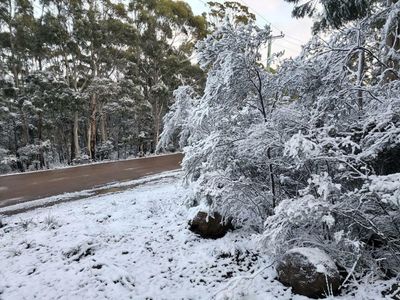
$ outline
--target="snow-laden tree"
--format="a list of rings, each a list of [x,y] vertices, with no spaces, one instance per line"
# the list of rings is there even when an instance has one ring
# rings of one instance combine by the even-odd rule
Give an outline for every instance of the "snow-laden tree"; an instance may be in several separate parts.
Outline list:
[[[292,174],[286,172],[283,182],[291,182],[287,189],[293,194],[278,205],[273,216],[267,218],[265,234],[266,247],[278,256],[294,246],[310,246],[322,248],[331,254],[342,267],[359,275],[367,270],[381,276],[396,276],[400,268],[399,244],[400,201],[394,190],[400,187],[397,183],[400,171],[397,159],[399,152],[400,114],[398,68],[393,68],[398,62],[396,47],[388,47],[384,39],[398,30],[396,26],[376,26],[384,22],[392,24],[391,16],[396,10],[397,4],[393,3],[390,10],[383,7],[374,14],[332,34],[328,41],[316,36],[305,48],[301,56],[283,65],[274,79],[277,89],[293,102],[289,104],[309,120],[307,125],[298,124],[298,132],[286,140],[283,155],[291,159]],[[382,30],[382,40],[377,40],[377,30]],[[299,190],[293,195],[294,185]]]
[[[163,142],[167,144],[176,129],[184,129],[181,133],[182,142],[187,141],[183,166],[187,180],[195,190],[191,199],[193,205],[204,204],[212,211],[218,211],[227,217],[234,216],[237,223],[243,222],[261,227],[266,216],[272,212],[274,200],[274,179],[271,167],[273,147],[280,137],[269,135],[263,137],[271,138],[267,144],[256,145],[259,149],[248,150],[256,146],[250,143],[264,134],[268,134],[267,126],[275,101],[266,89],[265,84],[269,75],[258,62],[260,58],[260,48],[270,38],[270,31],[257,28],[254,24],[236,27],[227,23],[197,45],[200,66],[209,73],[203,96],[193,106],[189,88],[176,91],[178,99],[166,121],[166,130],[163,135]],[[193,110],[190,114],[186,113],[189,108]],[[269,165],[265,170],[263,165]],[[267,155],[264,150],[268,148]]]
[[[330,32],[328,38],[316,36],[305,46],[300,56],[283,63],[276,74],[267,73],[258,62],[260,45],[268,39],[268,31],[261,31],[252,25],[233,28],[226,24],[197,45],[201,67],[209,72],[203,97],[198,100],[191,113],[186,113],[181,122],[175,120],[187,110],[186,101],[178,102],[166,120],[167,128],[164,138],[168,140],[177,129],[185,128],[187,140],[183,165],[187,181],[194,190],[191,200],[193,205],[205,204],[211,212],[217,211],[239,223],[264,227],[263,239],[265,248],[278,257],[291,248],[301,246],[318,247],[329,253],[339,265],[347,270],[351,279],[371,272],[380,278],[395,277],[400,270],[400,205],[399,190],[400,166],[398,159],[400,152],[400,120],[399,39],[398,30],[400,5],[394,1],[372,7],[369,13],[351,17],[352,22],[339,30]]]
[[[173,95],[174,97],[174,101],[169,111],[164,118],[164,129],[160,137],[159,145],[157,146],[158,150],[163,149],[175,149],[175,141],[178,136],[178,148],[182,149],[186,146],[190,135],[195,129],[189,126],[193,125],[191,121],[192,113],[194,111],[198,101],[196,94],[193,88],[189,86],[183,86],[175,90]]]

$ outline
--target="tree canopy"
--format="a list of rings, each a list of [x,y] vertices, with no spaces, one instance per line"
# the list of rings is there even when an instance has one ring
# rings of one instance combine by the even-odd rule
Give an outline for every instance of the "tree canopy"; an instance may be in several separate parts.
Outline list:
[[[0,41],[1,85],[0,99],[2,116],[0,144],[15,163],[13,169],[43,168],[55,163],[71,163],[75,161],[123,157],[154,151],[162,125],[161,121],[169,106],[173,90],[182,84],[203,84],[203,72],[190,60],[195,42],[207,34],[207,23],[204,17],[194,15],[189,5],[183,1],[163,0],[132,1],[128,3],[118,3],[111,1],[76,0],[72,1],[54,0],[28,1],[0,1]],[[22,162],[20,151],[24,148],[32,150]],[[109,148],[105,155],[104,147]]]

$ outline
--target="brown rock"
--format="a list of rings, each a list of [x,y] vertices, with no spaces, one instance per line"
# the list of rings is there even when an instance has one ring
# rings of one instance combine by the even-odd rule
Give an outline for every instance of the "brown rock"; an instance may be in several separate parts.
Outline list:
[[[312,298],[322,298],[332,294],[337,296],[342,281],[337,267],[330,257],[326,253],[319,249],[315,248],[296,248],[287,252],[278,263],[276,268],[279,281],[285,285],[291,287],[294,293],[306,296]]]
[[[227,220],[224,224],[222,216],[218,213],[214,213],[213,215],[209,215],[205,212],[199,212],[189,223],[189,230],[199,235],[204,238],[213,239],[217,239],[223,237],[232,227],[231,222]]]

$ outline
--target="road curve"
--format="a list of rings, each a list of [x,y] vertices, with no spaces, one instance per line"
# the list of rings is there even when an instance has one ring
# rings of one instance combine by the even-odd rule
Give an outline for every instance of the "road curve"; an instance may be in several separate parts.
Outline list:
[[[33,200],[62,194],[69,192],[74,192],[89,189],[114,182],[118,182],[137,179],[142,177],[167,171],[179,169],[183,156],[181,153],[176,154],[166,155],[112,162],[87,165],[55,170],[49,170],[5,176],[0,176],[0,208]]]

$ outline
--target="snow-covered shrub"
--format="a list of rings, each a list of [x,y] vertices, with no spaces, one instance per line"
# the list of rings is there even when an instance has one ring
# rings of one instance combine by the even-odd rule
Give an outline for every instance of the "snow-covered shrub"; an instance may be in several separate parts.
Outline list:
[[[253,140],[247,137],[257,135],[259,129],[263,131],[270,109],[264,99],[268,95],[263,85],[269,75],[264,69],[260,68],[257,62],[260,57],[259,51],[260,47],[269,37],[269,31],[259,29],[252,24],[235,29],[228,24],[225,25],[197,45],[201,67],[208,69],[208,77],[203,97],[199,101],[191,117],[191,133],[188,139],[188,146],[185,150],[185,156],[183,164],[187,180],[193,184],[195,193],[196,202],[206,202],[213,210],[217,210],[225,216],[234,216],[234,222],[260,226],[268,214],[272,211],[273,195],[268,184],[270,177],[270,171],[258,166],[258,156],[251,152],[244,156],[239,154],[246,152],[247,145]],[[255,178],[261,179],[255,182]]]
[[[197,100],[191,88],[183,87],[175,92],[176,100],[169,115],[165,118],[165,128],[160,144],[165,148],[172,139],[176,130],[180,130],[180,146],[186,145],[183,165],[186,181],[192,185],[193,197],[189,200],[194,205],[204,203],[209,206],[209,211],[218,211],[225,217],[234,216],[234,222],[255,225],[261,228],[266,216],[272,212],[273,194],[268,183],[271,178],[270,169],[265,169],[259,165],[260,160],[265,164],[266,148],[270,156],[276,141],[276,136],[265,144],[257,144],[257,154],[251,151],[253,141],[269,131],[265,129],[271,109],[268,102],[268,93],[265,84],[269,75],[258,63],[260,56],[259,49],[267,40],[270,34],[269,30],[262,30],[251,24],[244,26],[235,27],[227,23],[198,44],[199,62],[203,70],[208,70],[208,77],[203,96]]]
[[[49,140],[35,144],[29,144],[23,147],[19,148],[17,152],[19,156],[18,159],[25,169],[30,170],[37,170],[44,166],[46,157],[49,153],[51,145]]]
[[[101,159],[99,160],[110,159],[111,157],[111,155],[114,149],[114,145],[113,141],[109,140],[106,141],[97,146],[96,150],[97,156]]]
[[[398,38],[393,31],[398,18],[399,3],[392,3],[390,9],[379,7],[365,19],[333,32],[327,41],[317,36],[305,46],[301,55],[282,64],[275,74],[268,73],[260,64],[259,47],[269,38],[269,32],[258,29],[252,24],[235,28],[226,24],[197,45],[200,65],[209,72],[204,93],[190,113],[186,113],[188,107],[176,102],[175,112],[186,111],[183,117],[181,113],[172,113],[166,121],[169,125],[164,137],[171,137],[174,130],[185,128],[184,139],[187,143],[183,165],[187,181],[193,189],[192,205],[207,205],[210,211],[217,211],[239,223],[264,228],[263,239],[265,247],[275,256],[280,256],[292,247],[317,247],[324,250],[343,268],[356,277],[372,271],[375,275],[393,277],[400,271],[398,183],[400,146],[400,82],[398,72],[398,44],[387,45],[383,40]],[[382,41],[377,41],[377,33],[383,30]]]
[[[180,149],[187,145],[187,141],[193,129],[190,129],[192,113],[198,101],[194,89],[189,86],[181,86],[173,94],[175,101],[164,118],[164,129],[160,137],[160,140],[157,146],[158,150],[162,149],[174,148],[174,141],[177,134],[179,139],[178,145]]]
[[[304,53],[294,60],[286,62],[274,78],[275,82],[285,82],[285,94],[296,104],[292,106],[310,119],[307,127],[300,122],[296,133],[286,140],[283,155],[291,159],[289,169],[297,172],[290,173],[277,169],[281,183],[290,182],[291,187],[298,186],[298,195],[288,194],[275,210],[275,214],[266,219],[264,236],[264,245],[273,255],[280,256],[292,247],[300,246],[319,247],[331,255],[338,264],[357,277],[371,270],[375,275],[393,277],[400,271],[400,245],[398,241],[400,214],[397,198],[397,176],[400,172],[400,166],[398,162],[400,129],[399,81],[386,82],[369,76],[386,72],[374,58],[382,54],[374,47],[375,37],[371,23],[366,21],[357,27],[351,27],[334,33],[329,41],[322,42],[317,37],[305,47]],[[361,50],[368,53],[362,62]],[[377,14],[389,13],[385,10]]]
[[[9,172],[12,170],[11,166],[13,161],[12,160],[12,159],[13,158],[8,155],[8,151],[2,148],[0,148],[0,174],[4,174]]]

